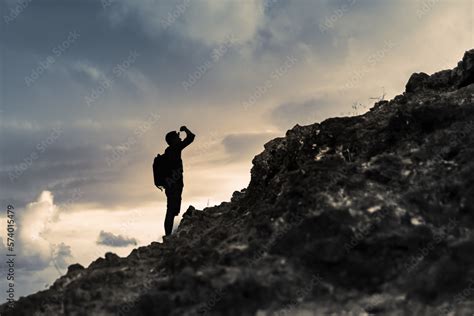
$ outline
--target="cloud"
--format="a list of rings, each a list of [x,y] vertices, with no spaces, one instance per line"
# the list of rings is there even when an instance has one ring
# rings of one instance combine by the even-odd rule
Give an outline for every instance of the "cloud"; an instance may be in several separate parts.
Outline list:
[[[82,62],[76,62],[71,66],[74,70],[87,76],[90,80],[94,81],[98,81],[105,78],[105,75],[101,70],[94,66],[87,63],[80,61]]]
[[[25,209],[18,214],[18,220],[19,236],[22,242],[22,251],[31,255],[37,255],[49,262],[50,261],[51,243],[44,238],[49,228],[49,224],[57,217],[58,208],[53,202],[53,196],[51,192],[47,191],[43,191],[35,202],[28,204]]]
[[[249,0],[241,2],[230,0],[223,0],[219,1],[196,1],[190,6],[188,14],[184,16],[184,22],[181,30],[185,34],[194,39],[212,44],[223,42],[231,33],[242,42],[250,40],[254,37],[262,20],[262,1],[258,0]],[[224,22],[226,23],[218,23],[220,21]]]
[[[148,174],[135,174],[130,182],[129,167],[144,163],[144,170],[154,155],[143,149],[143,144],[152,144],[156,146],[155,132],[161,122],[151,124],[149,118],[143,117],[136,121],[131,119],[108,123],[93,119],[77,120],[67,126],[61,125],[61,133],[54,133],[54,127],[43,125],[41,129],[35,130],[12,126],[1,127],[0,148],[2,152],[0,172],[0,182],[7,183],[0,197],[0,201],[6,204],[10,203],[18,207],[24,207],[39,195],[38,188],[54,192],[56,201],[60,206],[72,198],[76,189],[84,193],[74,199],[74,203],[92,203],[101,204],[111,207],[124,203],[131,205],[142,201],[140,197],[135,198],[130,195],[130,189],[144,187],[142,180]],[[127,143],[129,149],[123,152],[108,166],[108,160],[113,153],[112,149]],[[103,187],[108,187],[107,192],[103,192]],[[128,142],[131,136],[135,142]],[[139,127],[141,132],[137,134]]]
[[[36,291],[44,289],[49,284],[57,278],[65,273],[65,269],[72,263],[73,255],[70,246],[63,242],[57,242],[58,237],[54,231],[55,225],[59,224],[58,220],[59,208],[54,202],[53,194],[49,191],[43,191],[33,202],[29,203],[23,208],[14,208],[16,222],[14,240],[14,253],[16,254],[15,267],[17,271],[15,274],[15,286],[18,296],[30,294]],[[7,253],[4,243],[7,239],[6,231],[0,239],[0,252],[4,254]],[[3,262],[0,274],[8,269]]]
[[[101,230],[98,239],[96,243],[100,245],[103,245],[115,247],[125,247],[131,245],[137,245],[138,241],[134,238],[130,238],[125,236],[119,235],[115,235],[112,233]]]
[[[54,246],[52,258],[53,263],[58,267],[58,268],[63,269],[67,268],[70,264],[70,263],[67,258],[73,258],[72,254],[71,247],[62,242],[59,244]]]
[[[238,36],[241,41],[251,40],[256,34],[263,17],[263,0],[248,0],[241,2],[232,0],[204,1],[181,0],[176,2],[147,0],[143,1],[122,0],[122,6],[114,7],[111,15],[115,23],[125,22],[130,13],[138,16],[148,34],[154,37],[165,31],[173,31],[185,38],[211,45],[222,42],[231,34]]]
[[[4,120],[0,121],[0,129],[4,129],[6,130],[13,129],[27,131],[36,131],[40,130],[40,126],[36,123],[31,121],[25,120],[19,120],[13,119],[11,120]]]
[[[69,246],[63,243],[56,245],[49,236],[52,223],[55,223],[58,219],[59,209],[54,203],[54,199],[52,193],[48,191],[43,191],[34,202],[29,203],[24,209],[14,209],[16,222],[14,251],[21,260],[18,261],[17,268],[22,270],[27,273],[45,270],[53,264],[63,268],[68,265],[67,259],[73,257]],[[0,249],[5,250],[3,242],[6,242],[6,235],[1,241]]]

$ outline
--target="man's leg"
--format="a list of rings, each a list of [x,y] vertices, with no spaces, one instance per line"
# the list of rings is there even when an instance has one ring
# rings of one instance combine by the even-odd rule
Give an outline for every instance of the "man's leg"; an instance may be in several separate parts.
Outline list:
[[[181,179],[176,188],[175,194],[176,194],[175,198],[175,202],[174,209],[175,210],[174,214],[175,216],[179,215],[181,206],[182,197],[182,193],[184,185],[183,184],[183,180]]]
[[[170,235],[172,231],[174,222],[174,217],[179,214],[181,202],[181,197],[182,187],[176,186],[165,189],[167,198],[167,210],[165,220],[165,234]]]
[[[174,221],[174,217],[169,210],[167,210],[164,225],[165,231],[165,235],[167,236],[171,235],[173,227]]]
[[[174,221],[174,211],[173,207],[174,201],[173,202],[174,197],[173,190],[170,188],[165,188],[165,193],[167,197],[167,208],[164,225],[165,231],[165,235],[167,236],[171,235],[173,227]]]

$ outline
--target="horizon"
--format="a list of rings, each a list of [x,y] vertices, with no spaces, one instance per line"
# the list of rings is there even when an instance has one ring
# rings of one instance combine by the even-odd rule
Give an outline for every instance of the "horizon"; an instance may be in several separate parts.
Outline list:
[[[17,267],[16,296],[23,296],[46,288],[74,262],[86,266],[109,251],[125,257],[134,248],[161,240],[166,203],[165,195],[154,187],[151,167],[154,157],[165,150],[164,134],[185,125],[196,134],[196,139],[183,153],[185,183],[180,218],[190,205],[200,209],[230,200],[232,193],[246,187],[249,181],[252,157],[263,151],[263,144],[276,137],[280,137],[296,124],[307,125],[332,117],[364,114],[378,98],[390,99],[402,93],[411,74],[417,72],[431,73],[454,68],[465,52],[473,46],[473,4],[472,0],[366,1],[358,0],[292,2],[284,0],[212,1],[189,1],[73,0],[23,1],[7,0],[1,4],[1,116],[2,206],[14,205],[18,219],[16,247],[21,262]],[[2,251],[6,253],[6,231],[2,228]]]

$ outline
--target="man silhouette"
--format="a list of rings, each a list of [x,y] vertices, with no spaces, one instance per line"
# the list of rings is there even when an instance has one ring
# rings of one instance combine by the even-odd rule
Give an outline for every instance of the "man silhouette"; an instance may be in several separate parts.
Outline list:
[[[165,226],[165,232],[166,236],[170,235],[172,231],[174,222],[174,217],[178,215],[180,211],[181,201],[181,197],[184,185],[183,178],[183,166],[181,157],[181,153],[183,149],[193,142],[195,135],[185,126],[181,126],[180,131],[185,132],[187,137],[183,140],[181,140],[178,132],[174,131],[167,133],[165,139],[169,146],[165,149],[164,156],[166,157],[167,165],[169,169],[169,175],[165,181],[165,192],[167,199],[167,209],[164,226]]]

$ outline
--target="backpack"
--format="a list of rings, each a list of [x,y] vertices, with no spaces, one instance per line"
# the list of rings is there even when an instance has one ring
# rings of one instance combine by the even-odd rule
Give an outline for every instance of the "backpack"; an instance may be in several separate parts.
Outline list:
[[[154,182],[155,186],[161,189],[160,187],[164,187],[166,183],[166,179],[168,178],[170,173],[169,164],[167,159],[165,155],[158,154],[154,159],[153,164],[153,170]]]

